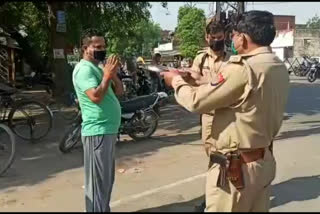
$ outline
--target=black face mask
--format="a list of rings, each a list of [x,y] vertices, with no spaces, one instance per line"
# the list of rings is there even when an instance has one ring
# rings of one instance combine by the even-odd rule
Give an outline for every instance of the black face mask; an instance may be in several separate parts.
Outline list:
[[[94,51],[93,54],[94,59],[101,62],[102,61],[104,61],[106,56],[106,50],[102,50],[100,51]]]
[[[211,40],[209,43],[210,48],[214,51],[220,51],[224,49],[224,41],[223,39],[221,40]]]

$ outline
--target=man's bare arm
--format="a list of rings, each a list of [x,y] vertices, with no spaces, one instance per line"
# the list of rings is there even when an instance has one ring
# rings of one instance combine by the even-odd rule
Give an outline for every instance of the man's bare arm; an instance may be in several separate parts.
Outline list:
[[[109,78],[103,77],[103,79],[101,83],[97,88],[93,88],[89,89],[85,92],[89,98],[93,103],[98,104],[101,102],[107,91],[110,83],[111,82],[111,78]]]
[[[100,84],[97,88],[92,88],[86,91],[86,93],[90,100],[95,103],[98,104],[102,101],[108,89],[109,85],[111,81],[116,75],[117,70],[119,65],[119,62],[116,56],[111,56],[113,57],[108,58],[107,62],[105,65],[103,70],[104,72],[103,78]]]
[[[117,96],[119,96],[123,95],[123,85],[121,81],[116,74],[115,76],[114,74],[113,80],[112,78],[114,85],[114,91]]]

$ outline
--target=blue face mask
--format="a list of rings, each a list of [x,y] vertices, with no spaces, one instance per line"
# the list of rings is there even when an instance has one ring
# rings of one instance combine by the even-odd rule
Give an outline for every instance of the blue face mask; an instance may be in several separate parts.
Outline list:
[[[238,55],[238,52],[235,48],[233,40],[231,44],[231,49],[233,54]]]

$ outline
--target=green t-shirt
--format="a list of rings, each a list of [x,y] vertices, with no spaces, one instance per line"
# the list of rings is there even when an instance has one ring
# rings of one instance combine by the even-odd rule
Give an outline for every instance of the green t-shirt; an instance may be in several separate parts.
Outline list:
[[[92,136],[108,134],[117,134],[118,132],[121,121],[121,109],[120,104],[112,89],[111,84],[109,84],[109,87],[102,101],[98,104],[93,103],[86,94],[85,91],[91,88],[95,88],[99,86],[101,82],[103,77],[103,70],[89,61],[83,59],[75,66],[73,73],[73,83],[79,102],[82,114],[82,136]]]

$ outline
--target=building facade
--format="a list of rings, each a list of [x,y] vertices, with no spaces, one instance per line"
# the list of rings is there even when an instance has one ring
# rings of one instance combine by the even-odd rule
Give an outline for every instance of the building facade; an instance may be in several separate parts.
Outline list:
[[[320,29],[307,29],[303,26],[300,26],[303,28],[297,28],[296,30],[294,42],[294,56],[299,58],[303,56],[304,55],[306,55],[314,57],[319,57],[320,55]]]
[[[274,16],[274,22],[276,29],[276,36],[274,40],[271,45],[273,52],[283,61],[284,61],[289,58],[292,58],[294,54],[294,40],[296,27],[295,22],[295,16],[275,15]]]

